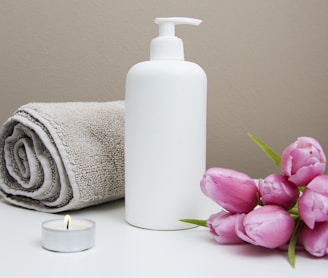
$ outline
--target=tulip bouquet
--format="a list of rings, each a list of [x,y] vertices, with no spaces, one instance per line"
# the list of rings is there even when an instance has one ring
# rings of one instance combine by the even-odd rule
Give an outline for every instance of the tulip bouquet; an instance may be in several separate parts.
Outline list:
[[[326,164],[326,156],[320,144],[316,139],[309,137],[300,137],[283,151],[281,157],[256,136],[249,134],[249,136],[280,169],[280,173],[272,174],[263,179],[259,179],[257,183],[248,175],[231,169],[221,168],[211,168],[206,171],[200,183],[201,189],[204,194],[222,207],[222,211],[212,215],[206,220],[184,219],[180,221],[207,227],[218,243],[225,244],[247,243],[272,249],[277,248],[281,249],[287,246],[288,250],[288,259],[291,266],[295,268],[295,253],[297,248],[304,249],[313,256],[322,257],[328,254],[328,175],[324,175]]]

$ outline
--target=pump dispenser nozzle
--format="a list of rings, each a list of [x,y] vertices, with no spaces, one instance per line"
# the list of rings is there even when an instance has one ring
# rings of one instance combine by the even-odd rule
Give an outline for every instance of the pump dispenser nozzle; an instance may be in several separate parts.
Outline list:
[[[175,36],[175,25],[185,24],[198,26],[202,21],[198,19],[179,17],[172,17],[170,18],[156,18],[155,23],[159,25],[159,34],[156,38],[151,41],[150,52],[150,60],[168,60],[166,59],[175,60],[184,60],[184,52],[183,43],[181,39]]]

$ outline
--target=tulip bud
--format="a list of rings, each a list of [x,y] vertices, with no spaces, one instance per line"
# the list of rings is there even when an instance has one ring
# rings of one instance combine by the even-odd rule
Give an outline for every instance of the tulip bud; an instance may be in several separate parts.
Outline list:
[[[238,236],[245,241],[251,243],[251,244],[273,249],[287,243],[292,235],[295,224],[294,219],[290,216],[286,210],[279,206],[273,205],[267,205],[258,208],[252,211],[247,214],[240,215],[236,224],[236,232]]]
[[[281,169],[284,174],[289,177],[289,181],[290,181],[299,186],[304,186],[308,184],[313,178],[324,173],[326,165],[326,157],[324,152],[320,144],[316,139],[308,137],[299,137],[297,141],[288,146],[283,152],[281,158]]]
[[[273,174],[263,179],[265,180],[260,179],[258,185],[260,193],[261,199],[264,205],[270,204],[274,205],[278,205],[283,207],[287,210],[291,209],[296,203],[298,199],[299,195],[299,190],[296,185],[288,181],[288,177],[277,174]]]
[[[232,213],[245,213],[251,211],[258,203],[258,190],[254,180],[247,175],[243,173],[234,170],[222,168],[209,168],[205,173],[201,181],[201,189],[204,194],[211,199],[217,203],[223,208],[227,210]]]
[[[308,185],[300,198],[298,202],[299,212],[300,216],[309,228],[313,229],[316,222],[321,222],[328,221],[328,175],[322,175],[313,179]]]
[[[222,244],[233,244],[245,242],[237,236],[235,230],[235,224],[237,220],[239,215],[237,214],[232,214],[228,212],[222,211],[221,212],[211,215],[207,221],[207,225],[209,228],[211,233],[213,234],[216,241]]]
[[[328,254],[328,222],[319,222],[321,223],[316,223],[314,228],[310,229],[309,227],[304,225],[301,231],[300,236],[299,238],[305,249],[308,252],[314,256],[318,257],[322,257]]]

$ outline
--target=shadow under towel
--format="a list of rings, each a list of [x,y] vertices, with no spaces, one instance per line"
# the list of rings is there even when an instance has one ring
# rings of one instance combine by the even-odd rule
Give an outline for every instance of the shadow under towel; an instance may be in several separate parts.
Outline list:
[[[106,202],[124,197],[124,101],[115,101],[111,102],[78,102],[56,103],[32,103],[21,106],[4,124],[0,132],[0,194],[10,203],[27,208],[47,212],[58,212],[78,209]]]

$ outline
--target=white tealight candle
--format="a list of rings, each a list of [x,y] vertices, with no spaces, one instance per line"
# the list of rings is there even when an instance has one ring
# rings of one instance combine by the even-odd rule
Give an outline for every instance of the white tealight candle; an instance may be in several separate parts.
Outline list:
[[[85,250],[92,248],[95,244],[95,228],[96,224],[94,221],[86,219],[72,219],[67,215],[64,220],[57,219],[53,220],[49,220],[42,223],[42,246],[46,249],[51,251],[62,252],[77,252]]]

